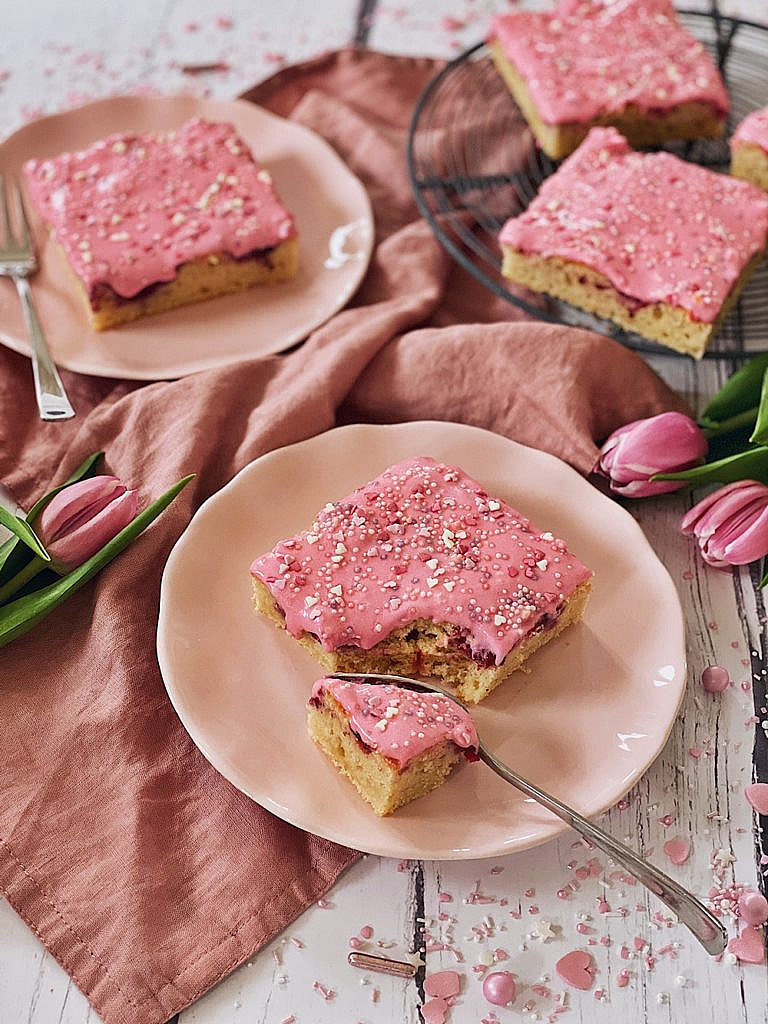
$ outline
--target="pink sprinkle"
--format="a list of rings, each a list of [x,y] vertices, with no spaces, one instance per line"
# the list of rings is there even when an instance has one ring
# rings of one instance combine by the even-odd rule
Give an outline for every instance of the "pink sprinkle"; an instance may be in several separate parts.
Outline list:
[[[231,17],[224,15],[219,15],[216,19],[216,24],[218,28],[225,29],[231,29],[234,23]]]
[[[649,954],[646,956],[645,961],[646,966],[649,972],[653,970],[656,964],[656,958]]]
[[[759,815],[768,815],[768,784],[764,783],[755,783],[745,787],[745,795],[748,802]]]
[[[594,998],[598,1001],[602,999],[604,994],[604,990],[601,988],[595,990],[594,994]]]
[[[645,948],[646,944],[646,940],[641,937],[636,936],[633,941],[634,947],[636,951],[641,951]]]
[[[664,843],[663,849],[670,862],[675,865],[682,865],[688,860],[691,850],[691,846],[690,842],[680,837],[675,837]]]
[[[665,827],[669,827],[673,824],[674,820],[673,815],[667,814],[657,820]]]
[[[362,938],[367,940],[371,939],[374,933],[373,927],[369,925],[365,925],[361,927],[359,933]]]
[[[380,993],[379,988],[375,987],[371,990],[371,1002],[375,1004],[379,1003]]]
[[[535,897],[536,893],[534,888],[529,888],[524,891],[524,896],[529,899]]]
[[[630,805],[629,799],[625,797],[619,800],[617,804],[617,809],[622,811],[627,809]]]
[[[421,1006],[421,1013],[425,1024],[444,1024],[448,1007],[448,1003],[442,999],[433,999]]]
[[[441,25],[443,29],[449,32],[454,32],[459,31],[465,27],[465,22],[457,18],[448,15],[441,18]]]
[[[589,934],[593,930],[589,926],[582,922],[579,922],[576,926],[576,931],[580,934]]]
[[[602,914],[609,913],[611,909],[609,904],[603,898],[598,898],[598,913]]]
[[[438,895],[438,901],[441,903],[449,903],[453,901],[453,897],[450,893],[446,892],[440,892]]]
[[[539,909],[538,905],[534,904],[531,904],[528,909],[528,913],[532,915],[535,915],[539,913]]]
[[[324,1000],[329,1001],[334,999],[336,995],[335,990],[327,988],[318,981],[314,981],[312,988],[321,995]]]
[[[621,988],[625,988],[629,984],[630,976],[630,972],[624,968],[622,971],[620,971],[617,977],[617,987]]]
[[[408,865],[406,861],[400,861],[397,866],[398,872],[404,872],[408,870]]]
[[[539,984],[535,984],[531,986],[531,990],[537,995],[543,998],[548,998],[551,994],[550,990],[545,985]]]
[[[448,1000],[459,994],[461,986],[460,976],[457,972],[448,970],[429,975],[425,978],[424,985],[424,991],[427,996]]]
[[[571,890],[567,889],[559,889],[556,894],[558,898],[564,900],[570,898],[571,894]]]
[[[349,945],[351,949],[358,950],[362,948],[363,944],[359,938],[354,936],[349,939]]]
[[[700,747],[691,747],[688,751],[689,755],[697,759],[700,758],[703,752]]]
[[[321,898],[317,902],[317,906],[322,909],[327,909],[330,905],[326,900]]]
[[[497,962],[503,961],[509,959],[508,953],[505,950],[498,948],[493,951],[494,961]]]
[[[197,32],[199,29],[199,23],[193,21],[189,21],[184,27],[185,31],[191,33]]]
[[[610,936],[602,936],[600,939],[600,944],[607,947],[611,945],[612,941]]]
[[[290,1015],[284,1018],[283,1018],[280,1024],[294,1024],[296,1019],[294,1015]]]
[[[586,880],[589,876],[590,873],[588,868],[584,867],[578,867],[575,872],[576,876],[581,880]]]
[[[728,687],[730,683],[730,678],[727,670],[716,665],[705,668],[701,677],[701,682],[704,690],[710,693],[715,694],[724,692]]]
[[[285,62],[285,55],[282,53],[270,51],[264,52],[264,60],[270,63],[274,63],[276,64]]]
[[[630,952],[628,948],[623,944],[620,951],[620,955],[623,960],[628,960],[630,956]]]
[[[685,570],[682,574],[682,578],[687,581],[689,581],[693,579],[693,575],[691,571],[689,570]]]

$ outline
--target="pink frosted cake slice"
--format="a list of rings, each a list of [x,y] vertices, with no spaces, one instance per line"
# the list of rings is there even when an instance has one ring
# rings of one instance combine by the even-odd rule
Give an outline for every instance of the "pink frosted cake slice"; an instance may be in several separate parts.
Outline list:
[[[457,765],[466,760],[477,760],[477,736],[471,717],[449,698],[434,694],[418,693],[398,686],[345,681],[327,677],[315,683],[308,705],[308,730],[313,740],[379,815],[388,815],[401,806],[435,789],[445,781]]]
[[[274,621],[314,655],[327,672],[385,672],[406,675],[437,675],[451,685],[462,700],[476,704],[543,645],[581,618],[589,595],[591,572],[550,532],[541,532],[503,500],[493,497],[461,470],[421,456],[399,462],[346,497],[324,506],[310,527],[255,560],[251,566],[254,608]]]
[[[739,124],[730,141],[731,151],[731,174],[750,182],[763,190],[768,191],[768,106],[750,114]]]
[[[512,281],[559,298],[681,352],[700,357],[764,253],[768,242],[768,197],[750,184],[687,162],[665,152],[637,153],[614,128],[594,128],[578,149],[544,183],[525,212],[504,224],[499,238],[503,252],[503,274]]]
[[[543,150],[555,160],[570,154],[594,125],[611,125],[620,129],[635,146],[655,145],[671,139],[711,138],[721,136],[730,104],[721,76],[703,46],[679,22],[671,0],[562,0],[552,11],[513,11],[494,18],[489,39],[494,61]]]
[[[193,119],[174,131],[159,133],[119,133],[79,151],[27,162],[24,169],[29,197],[59,244],[86,300],[92,326],[99,331],[153,313],[265,283],[272,283],[294,277],[298,263],[298,242],[295,222],[276,194],[269,173],[257,163],[232,125]]]

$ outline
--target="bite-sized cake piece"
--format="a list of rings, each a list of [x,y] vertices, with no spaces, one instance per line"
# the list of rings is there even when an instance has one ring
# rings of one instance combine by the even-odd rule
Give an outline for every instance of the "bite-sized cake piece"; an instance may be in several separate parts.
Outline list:
[[[589,594],[591,571],[569,552],[564,541],[534,527],[528,519],[500,499],[491,496],[463,471],[422,456],[399,462],[346,497],[324,506],[310,527],[255,560],[251,566],[254,607],[285,629],[315,656],[327,672],[381,672],[405,675],[437,675],[451,685],[462,701],[478,703],[538,649],[581,618]]]
[[[372,684],[361,681],[346,681],[327,677],[315,683],[308,705],[308,727],[311,737],[331,760],[337,769],[349,779],[378,815],[385,815],[440,786],[457,765],[465,760],[477,760],[478,739],[471,717],[449,698],[441,695],[417,692],[391,684]]]
[[[768,106],[750,114],[739,124],[730,141],[731,153],[731,173],[752,183],[762,189],[768,191]]]
[[[63,251],[86,300],[92,327],[99,331],[147,315],[264,283],[272,283],[294,277],[298,264],[298,239],[293,217],[281,203],[268,172],[257,163],[232,125],[193,119],[174,131],[158,133],[119,133],[92,144],[88,148],[26,163],[24,170],[29,196]]]
[[[579,148],[544,183],[526,211],[506,222],[500,234],[504,275],[512,281],[559,298],[681,352],[700,357],[764,253],[768,240],[768,198],[752,185],[687,162],[665,152],[637,153],[614,128],[594,128]]]
[[[671,0],[563,0],[552,11],[515,11],[499,15],[493,20],[489,41],[495,63],[543,150],[554,160],[571,154],[594,125],[615,125],[636,146],[656,145],[671,139],[714,138],[722,134],[730,104],[720,73],[702,45],[679,22]]]

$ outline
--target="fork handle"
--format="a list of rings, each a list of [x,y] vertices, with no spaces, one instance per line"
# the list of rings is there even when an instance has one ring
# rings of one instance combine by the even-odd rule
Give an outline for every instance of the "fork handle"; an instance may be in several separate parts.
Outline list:
[[[23,312],[32,349],[32,363],[35,391],[40,418],[45,421],[68,419],[75,416],[75,411],[69,401],[55,365],[51,357],[33,301],[30,287],[26,278],[16,276],[15,281]]]
[[[624,867],[647,888],[671,909],[711,955],[720,955],[726,947],[727,935],[721,922],[692,894],[650,862],[641,858],[630,848],[559,800],[519,775],[481,744],[478,752],[481,759],[500,776],[571,826],[576,832],[606,853],[616,862]]]

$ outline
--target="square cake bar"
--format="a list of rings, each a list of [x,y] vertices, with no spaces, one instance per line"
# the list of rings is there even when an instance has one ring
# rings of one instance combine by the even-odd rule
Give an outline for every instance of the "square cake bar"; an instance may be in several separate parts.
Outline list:
[[[593,128],[582,144],[544,183],[524,213],[507,221],[499,236],[503,257],[502,273],[511,281],[564,300],[676,350],[699,358],[765,253],[768,242],[768,197],[750,184],[682,160],[666,152],[635,153],[615,128]]]
[[[283,541],[251,565],[253,606],[310,651],[327,672],[382,672],[406,675],[435,675],[448,682],[463,701],[476,704],[545,644],[581,618],[589,595],[591,571],[569,552],[564,541],[533,526],[529,520],[503,501],[492,497],[463,471],[425,457],[415,457],[396,464],[348,496],[325,506],[307,529]]]
[[[731,153],[731,174],[750,182],[763,190],[768,192],[768,106],[750,114],[739,124],[730,141]]]
[[[570,155],[594,125],[613,125],[635,146],[656,145],[672,139],[711,138],[721,136],[730,104],[721,76],[703,46],[680,24],[671,0],[622,0],[616,3],[599,0],[562,0],[552,11],[513,11],[494,18],[489,39],[493,59],[541,147],[554,160]]]
[[[174,131],[158,133],[119,133],[81,150],[46,159],[28,161],[24,168],[27,188],[33,204],[61,247],[86,302],[91,326],[98,331],[178,306],[294,277],[298,264],[298,239],[294,220],[279,199],[268,172],[256,162],[232,125],[193,119]]]

